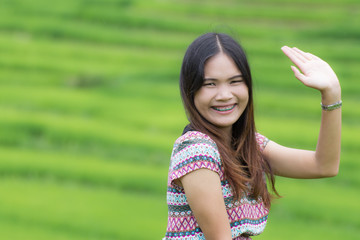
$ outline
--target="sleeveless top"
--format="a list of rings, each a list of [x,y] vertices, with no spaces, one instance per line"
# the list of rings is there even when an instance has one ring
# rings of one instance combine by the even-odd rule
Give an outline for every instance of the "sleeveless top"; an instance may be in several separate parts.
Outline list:
[[[269,211],[265,206],[261,198],[257,199],[253,199],[247,194],[243,194],[242,198],[238,201],[234,200],[233,192],[227,180],[225,179],[223,166],[217,146],[213,140],[207,135],[197,131],[188,131],[176,140],[172,152],[168,176],[167,193],[168,217],[167,229],[164,240],[206,240],[197,222],[189,205],[183,188],[176,184],[174,180],[178,179],[187,174],[198,169],[205,168],[218,173],[221,183],[222,192],[227,211],[233,240],[246,240],[251,239],[249,236],[260,234],[264,230],[267,220]],[[262,152],[269,140],[256,132],[256,138]]]

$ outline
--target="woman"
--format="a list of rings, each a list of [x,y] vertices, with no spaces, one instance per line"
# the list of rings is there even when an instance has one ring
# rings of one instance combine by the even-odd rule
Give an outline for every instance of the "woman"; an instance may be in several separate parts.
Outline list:
[[[208,33],[197,38],[188,48],[183,61],[180,77],[180,86],[182,98],[190,124],[185,129],[183,135],[175,141],[169,170],[167,200],[169,213],[167,230],[165,239],[199,239],[214,240],[247,239],[262,232],[266,224],[271,198],[266,185],[266,175],[275,194],[274,175],[295,178],[315,178],[337,176],[340,159],[341,107],[341,90],[339,82],[335,74],[328,64],[312,54],[304,52],[296,48],[283,47],[282,50],[297,67],[291,67],[296,77],[306,86],[316,89],[321,92],[322,120],[316,151],[311,151],[289,148],[279,145],[256,132],[254,120],[254,112],[251,74],[245,54],[240,45],[227,34]]]

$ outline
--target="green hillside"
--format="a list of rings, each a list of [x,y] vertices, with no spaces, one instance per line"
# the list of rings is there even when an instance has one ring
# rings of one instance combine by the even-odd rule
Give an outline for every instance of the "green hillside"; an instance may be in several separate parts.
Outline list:
[[[295,46],[318,55],[332,66],[341,81],[343,102],[342,158],[339,175],[335,178],[315,180],[300,180],[277,178],[277,189],[284,198],[274,201],[265,233],[253,239],[328,239],[357,239],[360,235],[360,174],[360,123],[360,83],[360,4],[358,0],[270,0],[222,1],[206,0],[68,0],[56,1],[34,0],[2,0],[0,7],[0,217],[1,240],[27,239],[82,240],[88,239],[123,240],[161,239],[164,235],[167,222],[166,189],[168,164],[173,143],[187,122],[178,90],[179,69],[187,46],[200,34],[211,31],[226,32],[236,37],[247,51],[255,84],[256,123],[258,131],[278,143],[291,147],[315,149],[321,114],[319,93],[303,86],[293,75],[289,61],[280,49],[284,45]]]

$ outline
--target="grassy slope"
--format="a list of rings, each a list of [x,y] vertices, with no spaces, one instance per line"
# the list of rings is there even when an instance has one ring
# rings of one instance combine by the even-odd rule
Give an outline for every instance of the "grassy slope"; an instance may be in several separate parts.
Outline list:
[[[3,239],[160,239],[164,233],[166,222],[166,210],[165,197],[168,160],[173,141],[179,134],[186,121],[178,94],[177,79],[182,56],[188,44],[200,33],[218,29],[239,36],[248,53],[255,81],[258,130],[274,140],[292,147],[314,148],[319,124],[319,95],[299,84],[292,76],[288,60],[281,54],[280,47],[285,44],[294,45],[317,54],[329,62],[340,77],[343,89],[344,115],[342,167],[339,176],[333,179],[315,180],[293,180],[279,179],[278,188],[284,198],[275,202],[267,229],[260,239],[336,239],[342,237],[354,239],[359,235],[360,221],[356,214],[360,209],[358,205],[360,179],[357,175],[359,148],[359,84],[357,84],[359,53],[359,5],[357,1],[290,1],[286,0],[268,1],[206,1],[129,1],[125,0],[89,1],[64,1],[53,3],[41,0],[29,1],[4,1],[0,10],[0,75],[0,171],[1,175],[0,223]]]

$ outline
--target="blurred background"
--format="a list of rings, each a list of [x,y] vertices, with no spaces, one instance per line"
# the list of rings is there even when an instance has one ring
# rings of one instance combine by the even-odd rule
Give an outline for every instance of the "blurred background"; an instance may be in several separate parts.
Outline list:
[[[319,93],[302,85],[292,74],[290,62],[280,50],[283,45],[295,46],[319,56],[331,65],[341,81],[343,102],[342,161],[339,175],[335,178],[315,180],[300,180],[277,178],[277,189],[284,198],[274,201],[265,233],[253,239],[358,239],[360,235],[360,160],[360,93],[360,4],[358,0],[219,0],[68,0],[56,1],[34,0],[0,0],[0,219],[1,239],[11,240],[24,239],[80,240],[87,239],[121,240],[160,239],[164,236],[167,222],[166,189],[168,165],[173,143],[187,122],[179,95],[178,82],[180,65],[187,46],[199,35],[211,31],[225,32],[237,38],[247,51],[255,84],[256,123],[258,131],[278,143],[291,147],[315,149],[321,114]]]

